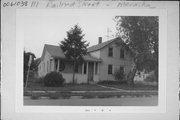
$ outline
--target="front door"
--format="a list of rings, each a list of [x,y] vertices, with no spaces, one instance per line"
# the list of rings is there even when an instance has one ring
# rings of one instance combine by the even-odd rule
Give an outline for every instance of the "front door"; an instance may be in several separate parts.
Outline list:
[[[93,72],[94,68],[94,63],[93,62],[89,62],[88,65],[88,82],[92,82],[93,81],[93,77],[94,71]]]

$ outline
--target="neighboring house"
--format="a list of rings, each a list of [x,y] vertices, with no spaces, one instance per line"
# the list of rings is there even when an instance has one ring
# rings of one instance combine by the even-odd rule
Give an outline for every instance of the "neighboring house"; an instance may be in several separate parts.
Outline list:
[[[78,64],[76,71],[75,69],[76,74],[75,75],[75,79],[77,83],[81,83],[96,82],[106,80],[114,80],[114,76],[113,75],[115,71],[119,69],[123,71],[127,75],[130,70],[133,63],[132,54],[131,56],[131,51],[122,47],[124,43],[120,38],[116,38],[102,43],[102,39],[103,38],[99,37],[99,42],[98,44],[88,48],[88,54],[84,56],[83,57],[84,61],[82,64]],[[44,76],[48,73],[52,71],[56,71],[61,72],[64,78],[66,79],[66,83],[72,82],[73,70],[73,61],[67,60],[60,46],[56,46],[50,45],[45,44],[43,52],[41,59],[41,61],[38,67],[38,73],[39,77],[43,77]]]
[[[148,72],[143,71],[141,72],[137,72],[134,78],[134,81],[138,81],[142,82],[148,77],[154,75],[154,71]]]

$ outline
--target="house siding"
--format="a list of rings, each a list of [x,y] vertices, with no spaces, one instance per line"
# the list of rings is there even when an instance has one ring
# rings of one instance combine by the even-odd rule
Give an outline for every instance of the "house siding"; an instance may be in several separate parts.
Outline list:
[[[121,58],[120,57],[120,50],[122,46],[120,45],[117,46],[113,41],[112,43],[108,45],[100,50],[100,57],[102,60],[102,61],[99,66],[99,72],[100,70],[99,77],[100,81],[105,80],[115,80],[113,75],[115,71],[116,70],[120,68],[120,66],[123,66],[124,68],[124,72],[127,76],[127,74],[130,70],[132,65],[132,58],[129,52],[127,51],[125,51],[125,55],[123,59]],[[113,47],[113,56],[111,57],[108,56],[108,53],[109,47]],[[108,65],[112,65],[113,66],[112,71],[113,74],[108,74]]]
[[[90,51],[90,55],[98,59],[100,58],[100,50],[95,51],[91,52]]]
[[[51,55],[48,53],[49,52],[45,50],[44,53],[45,51],[43,58],[40,63],[38,69],[39,69],[38,72],[39,77],[41,77],[45,76],[48,72],[53,71],[54,66],[54,62],[53,61],[51,65],[50,66],[51,61],[50,63],[50,59],[52,59]],[[48,63],[50,64],[47,64]]]
[[[131,68],[133,61],[130,52],[125,50],[124,59],[120,58],[120,54],[121,46],[120,44],[116,44],[115,42],[111,42],[111,43],[98,50],[90,52],[89,52],[91,56],[95,57],[93,58],[101,59],[101,62],[93,61],[93,80],[95,83],[100,81],[107,80],[115,80],[113,75],[115,71],[116,70],[121,68],[119,67],[124,67],[124,73],[127,75]],[[47,50],[45,46],[43,52],[41,59],[41,61],[38,67],[38,73],[39,77],[43,77],[48,73],[52,71],[57,71],[55,68],[55,59],[58,59],[56,58],[52,57],[50,53]],[[91,62],[86,61],[85,63],[89,63],[85,65],[87,66],[85,67],[84,68],[85,64],[79,64],[78,67],[78,73],[75,74],[75,77],[76,83],[88,83],[88,72],[90,67],[89,64]],[[64,59],[59,59],[60,60],[60,64],[63,60],[65,67],[66,68],[62,71],[60,71],[65,79],[66,79],[66,83],[70,83],[72,82],[73,74],[73,63],[72,61],[68,61]],[[111,57],[108,56],[108,53],[109,47],[113,48],[113,56]],[[112,74],[108,74],[108,65],[112,65]],[[94,63],[98,63],[97,64],[98,67],[96,68]],[[84,74],[84,70],[86,67],[86,74]]]

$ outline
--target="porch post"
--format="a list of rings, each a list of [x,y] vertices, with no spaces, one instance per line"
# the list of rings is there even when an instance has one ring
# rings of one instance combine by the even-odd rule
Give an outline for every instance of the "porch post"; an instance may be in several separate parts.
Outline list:
[[[97,74],[99,74],[99,62],[97,62]]]
[[[52,66],[51,71],[54,71],[55,69],[55,61],[56,60],[52,59]]]
[[[90,62],[87,62],[87,69],[86,67],[87,71],[86,72],[88,76],[88,66],[89,68],[88,63]]]
[[[53,58],[53,71],[57,71],[56,68],[55,58],[54,60]]]
[[[82,64],[82,75],[84,72],[84,61]]]
[[[97,62],[93,62],[94,66],[93,72],[94,70],[93,74],[95,75],[95,69],[96,65],[95,67],[96,63]]]
[[[60,60],[58,58],[58,63],[57,72],[59,72],[59,64]]]

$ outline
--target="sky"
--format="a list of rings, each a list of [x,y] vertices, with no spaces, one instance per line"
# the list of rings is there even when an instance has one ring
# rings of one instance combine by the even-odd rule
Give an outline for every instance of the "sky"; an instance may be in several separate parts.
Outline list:
[[[20,28],[24,30],[23,31],[24,48],[26,52],[33,52],[37,58],[41,57],[44,45],[44,44],[59,45],[60,41],[64,40],[65,37],[66,39],[67,34],[66,32],[70,30],[74,25],[78,24],[81,28],[82,29],[84,34],[85,34],[84,39],[85,40],[90,43],[89,46],[96,45],[98,42],[98,37],[102,37],[103,38],[103,42],[107,41],[107,35],[109,35],[109,39],[115,38],[111,35],[115,35],[116,31],[116,24],[113,20],[113,19],[117,14],[113,12],[105,10],[92,10],[86,9],[88,10],[70,9],[65,9],[61,10],[25,10],[21,12],[20,12],[18,16],[20,21],[17,21],[21,24],[20,25],[16,27],[22,27]],[[107,29],[109,29],[110,33],[107,33]]]

